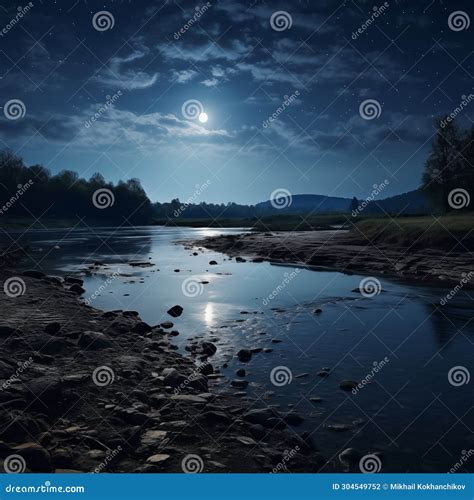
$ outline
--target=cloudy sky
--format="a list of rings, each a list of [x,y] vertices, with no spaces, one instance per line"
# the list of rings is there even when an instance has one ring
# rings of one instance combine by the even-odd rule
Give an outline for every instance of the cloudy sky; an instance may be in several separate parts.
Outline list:
[[[362,1],[259,1],[227,0],[204,2],[143,0],[102,2],[90,0],[35,0],[21,7],[9,0],[0,5],[0,107],[0,147],[9,147],[25,158],[28,164],[41,163],[54,173],[69,168],[88,178],[96,171],[111,180],[139,177],[152,200],[163,201],[192,197],[197,185],[212,181],[202,196],[205,201],[253,203],[268,199],[275,189],[286,188],[293,194],[310,193],[364,197],[378,184],[388,178],[387,196],[416,188],[434,130],[433,118],[453,111],[473,91],[472,2],[439,0],[372,2]],[[474,100],[459,115],[460,124],[470,125],[474,118]]]

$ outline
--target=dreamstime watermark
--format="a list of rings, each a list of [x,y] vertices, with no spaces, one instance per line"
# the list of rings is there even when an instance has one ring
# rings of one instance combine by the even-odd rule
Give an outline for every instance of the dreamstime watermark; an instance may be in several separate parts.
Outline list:
[[[359,107],[359,113],[362,118],[369,121],[371,120],[378,119],[381,115],[382,111],[382,107],[379,101],[372,99],[367,99],[362,102]]]
[[[367,454],[361,458],[359,464],[359,468],[362,473],[377,473],[381,471],[382,465],[381,459],[377,455],[373,454]]]
[[[285,450],[284,455],[281,461],[272,469],[271,473],[277,473],[281,471],[282,470],[286,472],[287,472],[287,465],[297,454],[300,450],[300,448],[297,444],[293,449],[289,450]]]
[[[22,7],[20,5],[17,9],[17,14],[4,26],[0,32],[0,37],[3,37],[8,34],[8,32],[18,24],[25,15],[29,13],[34,6],[33,2],[29,2],[26,6]]]
[[[462,277],[458,285],[457,285],[447,294],[440,301],[440,305],[443,306],[447,304],[449,300],[451,300],[459,291],[463,289],[464,285],[468,284],[474,277],[474,272],[472,271],[467,272],[469,273],[463,273]]]
[[[92,24],[95,30],[101,32],[110,30],[114,28],[115,23],[115,19],[112,13],[108,11],[100,11],[95,13],[92,19]]]
[[[211,184],[211,182],[209,179],[201,185],[197,184],[195,186],[195,190],[191,196],[183,203],[180,206],[180,207],[173,212],[174,217],[178,218],[182,215],[191,204],[195,204],[196,201],[202,194]]]
[[[188,454],[182,459],[181,463],[181,467],[184,473],[201,473],[204,469],[204,462],[202,458],[198,455],[194,454]]]
[[[18,382],[21,380],[20,375],[33,364],[33,359],[31,356],[24,362],[18,362],[18,367],[13,375],[2,384],[1,389],[2,390],[6,390],[9,388],[11,384]]]
[[[278,188],[271,193],[270,198],[270,202],[273,208],[280,209],[284,209],[290,207],[292,203],[292,196],[290,191],[284,188]]]
[[[85,304],[87,305],[91,305],[93,301],[105,291],[110,284],[120,276],[120,269],[119,271],[115,271],[111,276],[106,278],[106,279],[90,296],[85,299]]]
[[[11,99],[4,104],[3,111],[4,115],[7,119],[12,121],[24,118],[26,114],[26,106],[22,100],[18,99]]]
[[[292,104],[293,104],[300,95],[300,93],[297,89],[294,93],[289,96],[287,95],[284,96],[284,100],[283,102],[268,119],[263,121],[263,128],[269,127],[273,121],[277,120],[280,115]]]
[[[470,372],[466,367],[462,366],[455,366],[449,370],[448,375],[448,381],[451,385],[455,387],[459,387],[463,385],[467,385],[470,381]]]
[[[6,295],[11,298],[16,298],[21,296],[25,294],[26,290],[26,286],[25,281],[21,278],[16,276],[7,279],[4,283],[3,289]]]
[[[23,196],[26,192],[34,183],[34,182],[31,178],[29,181],[22,185],[23,184],[18,184],[16,193],[1,207],[0,208],[0,215],[2,215],[8,211],[18,200],[21,196]]]
[[[376,6],[373,7],[373,11],[369,18],[355,31],[352,34],[352,39],[355,40],[369,28],[380,16],[384,14],[389,7],[389,2],[383,2],[385,3],[378,7]]]
[[[26,469],[26,462],[24,458],[20,455],[16,454],[8,455],[4,460],[3,465],[5,472],[10,474],[23,473]]]
[[[270,375],[270,380],[273,385],[277,387],[282,387],[288,385],[292,382],[293,378],[292,372],[289,367],[283,366],[277,366],[272,369]]]
[[[389,181],[386,179],[380,184],[374,184],[373,189],[370,195],[358,205],[356,209],[353,209],[351,213],[354,218],[361,213],[369,204],[373,202],[378,195],[389,185]]]
[[[174,395],[178,395],[184,390],[194,381],[200,376],[202,375],[202,371],[206,368],[205,367],[210,365],[210,363],[206,361],[197,365],[196,367],[190,375],[174,389]]]
[[[93,473],[100,473],[119,455],[122,450],[122,448],[119,444],[115,449],[111,450],[107,450],[106,455],[106,456],[102,462],[94,469]]]
[[[179,40],[194,24],[196,24],[212,5],[210,2],[208,2],[202,6],[195,6],[195,12],[194,16],[187,21],[177,32],[175,32],[173,36],[175,40]]]
[[[469,192],[462,188],[457,188],[452,190],[451,190],[448,196],[448,203],[451,208],[457,210],[466,208],[470,203],[470,197]]]
[[[194,298],[202,294],[204,290],[204,287],[200,280],[194,277],[190,277],[185,279],[182,284],[181,287],[183,295],[190,298]]]
[[[449,473],[456,473],[474,454],[474,450],[472,449],[468,449],[470,450],[462,450],[461,454],[461,458],[454,464],[448,472]]]
[[[454,11],[449,15],[448,20],[448,25],[451,30],[457,32],[461,31],[466,30],[470,27],[470,18],[468,14],[464,11]]]
[[[92,124],[99,120],[119,99],[124,94],[120,89],[116,93],[111,96],[109,95],[106,96],[106,102],[100,106],[96,113],[90,118],[83,123],[84,128],[90,128]]]
[[[99,209],[105,209],[113,206],[115,202],[115,198],[114,194],[110,189],[106,188],[100,188],[93,193],[92,200],[94,206]]]
[[[293,22],[292,17],[287,11],[276,11],[271,15],[270,20],[270,25],[272,29],[279,32],[283,31],[288,30],[292,27]]]
[[[352,389],[352,394],[355,395],[368,384],[370,384],[374,378],[377,373],[389,363],[389,358],[385,357],[381,362],[373,361],[373,367],[369,373],[357,384],[357,386]]]
[[[92,375],[92,379],[95,385],[100,387],[104,387],[110,385],[114,382],[115,378],[115,373],[113,369],[106,365],[102,365],[94,369]]]
[[[362,279],[359,284],[359,293],[366,298],[371,298],[380,294],[382,290],[382,286],[380,281],[374,277],[368,277]]]
[[[193,120],[197,119],[204,114],[204,108],[202,103],[198,100],[194,99],[191,99],[184,102],[181,108],[182,115],[187,119]]]
[[[462,101],[445,119],[441,120],[440,125],[441,128],[444,128],[456,118],[474,99],[474,94],[469,94],[468,96],[466,95],[461,96]]]
[[[301,271],[298,267],[296,269],[290,272],[291,273],[285,272],[284,274],[284,278],[280,284],[265,298],[263,299],[262,304],[266,306],[275,298],[279,295],[279,293],[285,289],[286,287]]]

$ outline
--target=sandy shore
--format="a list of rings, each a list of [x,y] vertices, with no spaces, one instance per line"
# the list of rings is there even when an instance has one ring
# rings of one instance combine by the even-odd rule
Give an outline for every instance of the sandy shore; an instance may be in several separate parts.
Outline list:
[[[248,233],[247,234],[210,237],[194,242],[195,246],[208,248],[234,257],[238,256],[284,263],[290,263],[307,265],[320,270],[333,270],[348,273],[357,273],[376,276],[384,275],[411,280],[450,285],[459,284],[464,277],[469,276],[474,277],[474,252],[459,253],[438,249],[411,250],[404,247],[363,245],[353,243],[347,231],[305,231],[297,232]],[[464,287],[474,288],[474,280],[468,280]]]
[[[86,305],[80,300],[82,281],[76,278],[63,280],[33,272],[17,273],[2,270],[0,274],[0,339],[2,350],[0,361],[0,404],[1,408],[0,453],[4,469],[25,471],[86,472],[176,472],[189,471],[218,472],[270,472],[275,469],[296,472],[315,472],[326,462],[308,437],[299,437],[276,410],[231,394],[219,393],[212,388],[219,370],[212,366],[213,343],[203,343],[190,359],[177,353],[171,339],[178,334],[171,325],[151,326],[141,321],[137,313],[130,311],[103,312]],[[338,464],[325,464],[324,471],[339,470]],[[8,286],[9,294],[2,292]]]

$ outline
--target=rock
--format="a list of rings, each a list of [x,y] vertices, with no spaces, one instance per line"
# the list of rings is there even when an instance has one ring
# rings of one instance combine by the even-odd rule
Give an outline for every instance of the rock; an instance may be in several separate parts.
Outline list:
[[[117,314],[115,311],[107,311],[102,314],[103,319],[104,318],[115,318]]]
[[[320,397],[310,397],[309,400],[314,403],[318,403],[322,402],[322,398]]]
[[[0,327],[0,337],[6,337],[16,333],[17,334],[21,335],[22,334],[21,330],[11,327],[7,325],[3,325],[1,326]]]
[[[73,284],[77,284],[81,286],[83,286],[84,283],[82,279],[77,278],[73,277],[66,277],[65,280],[66,283]]]
[[[322,309],[318,308],[314,310],[313,313],[318,315],[322,313]]]
[[[354,448],[348,448],[344,450],[339,454],[339,460],[343,463],[359,463],[360,460],[362,456],[362,454]]]
[[[241,349],[237,354],[238,359],[242,362],[247,362],[251,360],[252,356],[252,354],[250,350],[246,349]]]
[[[131,311],[125,310],[127,311],[123,311],[122,314],[125,317],[138,317],[139,315],[140,314],[136,311],[129,310]]]
[[[248,411],[242,415],[242,419],[247,422],[254,424],[266,425],[267,420],[275,416],[275,413],[271,409],[267,408],[261,409],[253,409]]]
[[[300,425],[304,420],[304,418],[297,413],[295,412],[288,412],[287,414],[283,415],[283,419],[287,424],[292,425]]]
[[[103,333],[91,331],[86,331],[79,337],[78,344],[81,348],[88,350],[95,350],[108,348],[112,347],[112,343]]]
[[[74,284],[68,289],[71,291],[79,295],[80,295],[85,293],[85,289],[83,288],[78,284]]]
[[[179,331],[175,330],[173,330],[167,334],[174,337],[179,335]]]
[[[47,276],[46,275],[46,274],[40,271],[36,270],[27,270],[22,273],[23,276],[34,278],[37,279],[41,279]]]
[[[211,356],[215,354],[217,350],[217,348],[213,343],[209,342],[202,342],[200,346],[200,352],[208,356]]]
[[[153,465],[161,464],[168,460],[171,456],[167,454],[156,454],[147,458],[146,462]]]
[[[46,449],[36,443],[28,442],[12,447],[13,453],[22,456],[26,463],[26,467],[33,472],[52,472],[51,458],[50,455]]]
[[[204,418],[209,422],[211,423],[222,424],[227,424],[231,422],[230,417],[223,412],[217,411],[209,411],[204,414]]]
[[[198,371],[203,375],[210,375],[214,373],[214,369],[212,365],[209,363],[203,363],[202,365],[198,366]]]
[[[153,445],[160,445],[161,443],[166,437],[168,433],[166,431],[160,430],[148,430],[142,435],[141,440],[141,444],[146,446]]]
[[[296,379],[300,378],[304,378],[310,375],[308,374],[310,373],[303,373],[295,375],[294,379],[295,378]]]
[[[342,432],[347,431],[351,429],[351,426],[347,424],[330,424],[326,426],[328,427],[327,428],[336,432]]]
[[[253,438],[246,436],[237,436],[236,435],[235,440],[245,445],[249,446],[253,446],[257,444],[257,443]]]
[[[206,399],[203,398],[198,396],[190,395],[175,395],[171,397],[172,400],[177,401],[193,403],[200,404],[205,404],[207,403]]]
[[[146,323],[142,321],[141,321],[137,323],[136,323],[132,329],[131,331],[134,333],[143,334],[148,333],[152,331],[152,327]]]
[[[248,430],[249,432],[254,438],[259,440],[264,438],[266,434],[265,428],[262,425],[258,424],[249,424],[248,426]]]
[[[169,329],[173,327],[175,325],[170,321],[166,321],[162,323],[161,322],[160,326],[165,329]]]
[[[325,370],[320,370],[322,371],[317,372],[317,375],[320,377],[328,377],[330,374],[330,372]]]
[[[209,265],[216,265],[218,264],[217,261],[213,260],[212,259],[209,263]]]
[[[283,341],[279,339],[272,339],[271,342],[274,343],[280,343]]]
[[[241,263],[246,262],[246,259],[243,258],[239,256],[238,256],[235,258],[236,262]]]
[[[174,388],[180,385],[188,379],[187,377],[180,373],[174,368],[168,368],[162,371],[164,376],[163,382],[165,385],[170,386]]]
[[[236,375],[240,377],[245,377],[246,375],[246,370],[242,368],[236,371]]]
[[[183,311],[183,307],[179,305],[174,305],[176,306],[171,307],[167,312],[169,315],[175,318],[181,316],[181,315]]]
[[[343,390],[348,391],[350,391],[358,386],[358,382],[350,380],[344,380],[339,383],[339,387]]]
[[[236,379],[231,381],[231,385],[239,389],[245,389],[248,385],[248,381],[246,380]]]
[[[57,322],[54,322],[47,324],[44,329],[45,333],[47,333],[51,335],[55,335],[56,334],[60,331],[61,327],[61,324]]]
[[[43,404],[47,405],[50,403],[58,403],[63,394],[64,385],[61,378],[51,375],[45,375],[29,381],[25,383],[28,390],[27,397],[40,406]]]

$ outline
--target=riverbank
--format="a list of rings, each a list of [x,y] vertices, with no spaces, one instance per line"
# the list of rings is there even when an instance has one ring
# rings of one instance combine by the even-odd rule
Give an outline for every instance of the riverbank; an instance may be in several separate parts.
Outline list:
[[[472,276],[473,272],[474,253],[467,251],[461,252],[437,247],[420,249],[390,244],[372,244],[355,239],[352,232],[333,230],[329,231],[274,232],[227,235],[206,238],[192,243],[194,246],[201,247],[224,253],[232,257],[244,257],[281,263],[288,263],[309,266],[317,270],[333,270],[345,273],[357,273],[375,276],[382,275],[431,283],[459,284],[463,278]],[[469,279],[465,286],[470,288],[474,287],[474,282]]]
[[[50,277],[37,272],[18,273],[2,270],[0,276],[3,291],[0,295],[0,340],[2,347],[0,362],[0,430],[0,456],[7,471],[50,472],[268,472],[274,471],[315,472],[325,464],[324,471],[339,470],[338,464],[327,464],[309,437],[299,437],[288,427],[287,418],[272,408],[234,394],[215,390],[220,370],[211,363],[216,348],[211,342],[201,343],[188,358],[177,353],[171,338],[180,333],[173,330],[172,321],[155,326],[146,325],[134,311],[103,312],[87,305],[79,299],[83,292],[81,279]]]

